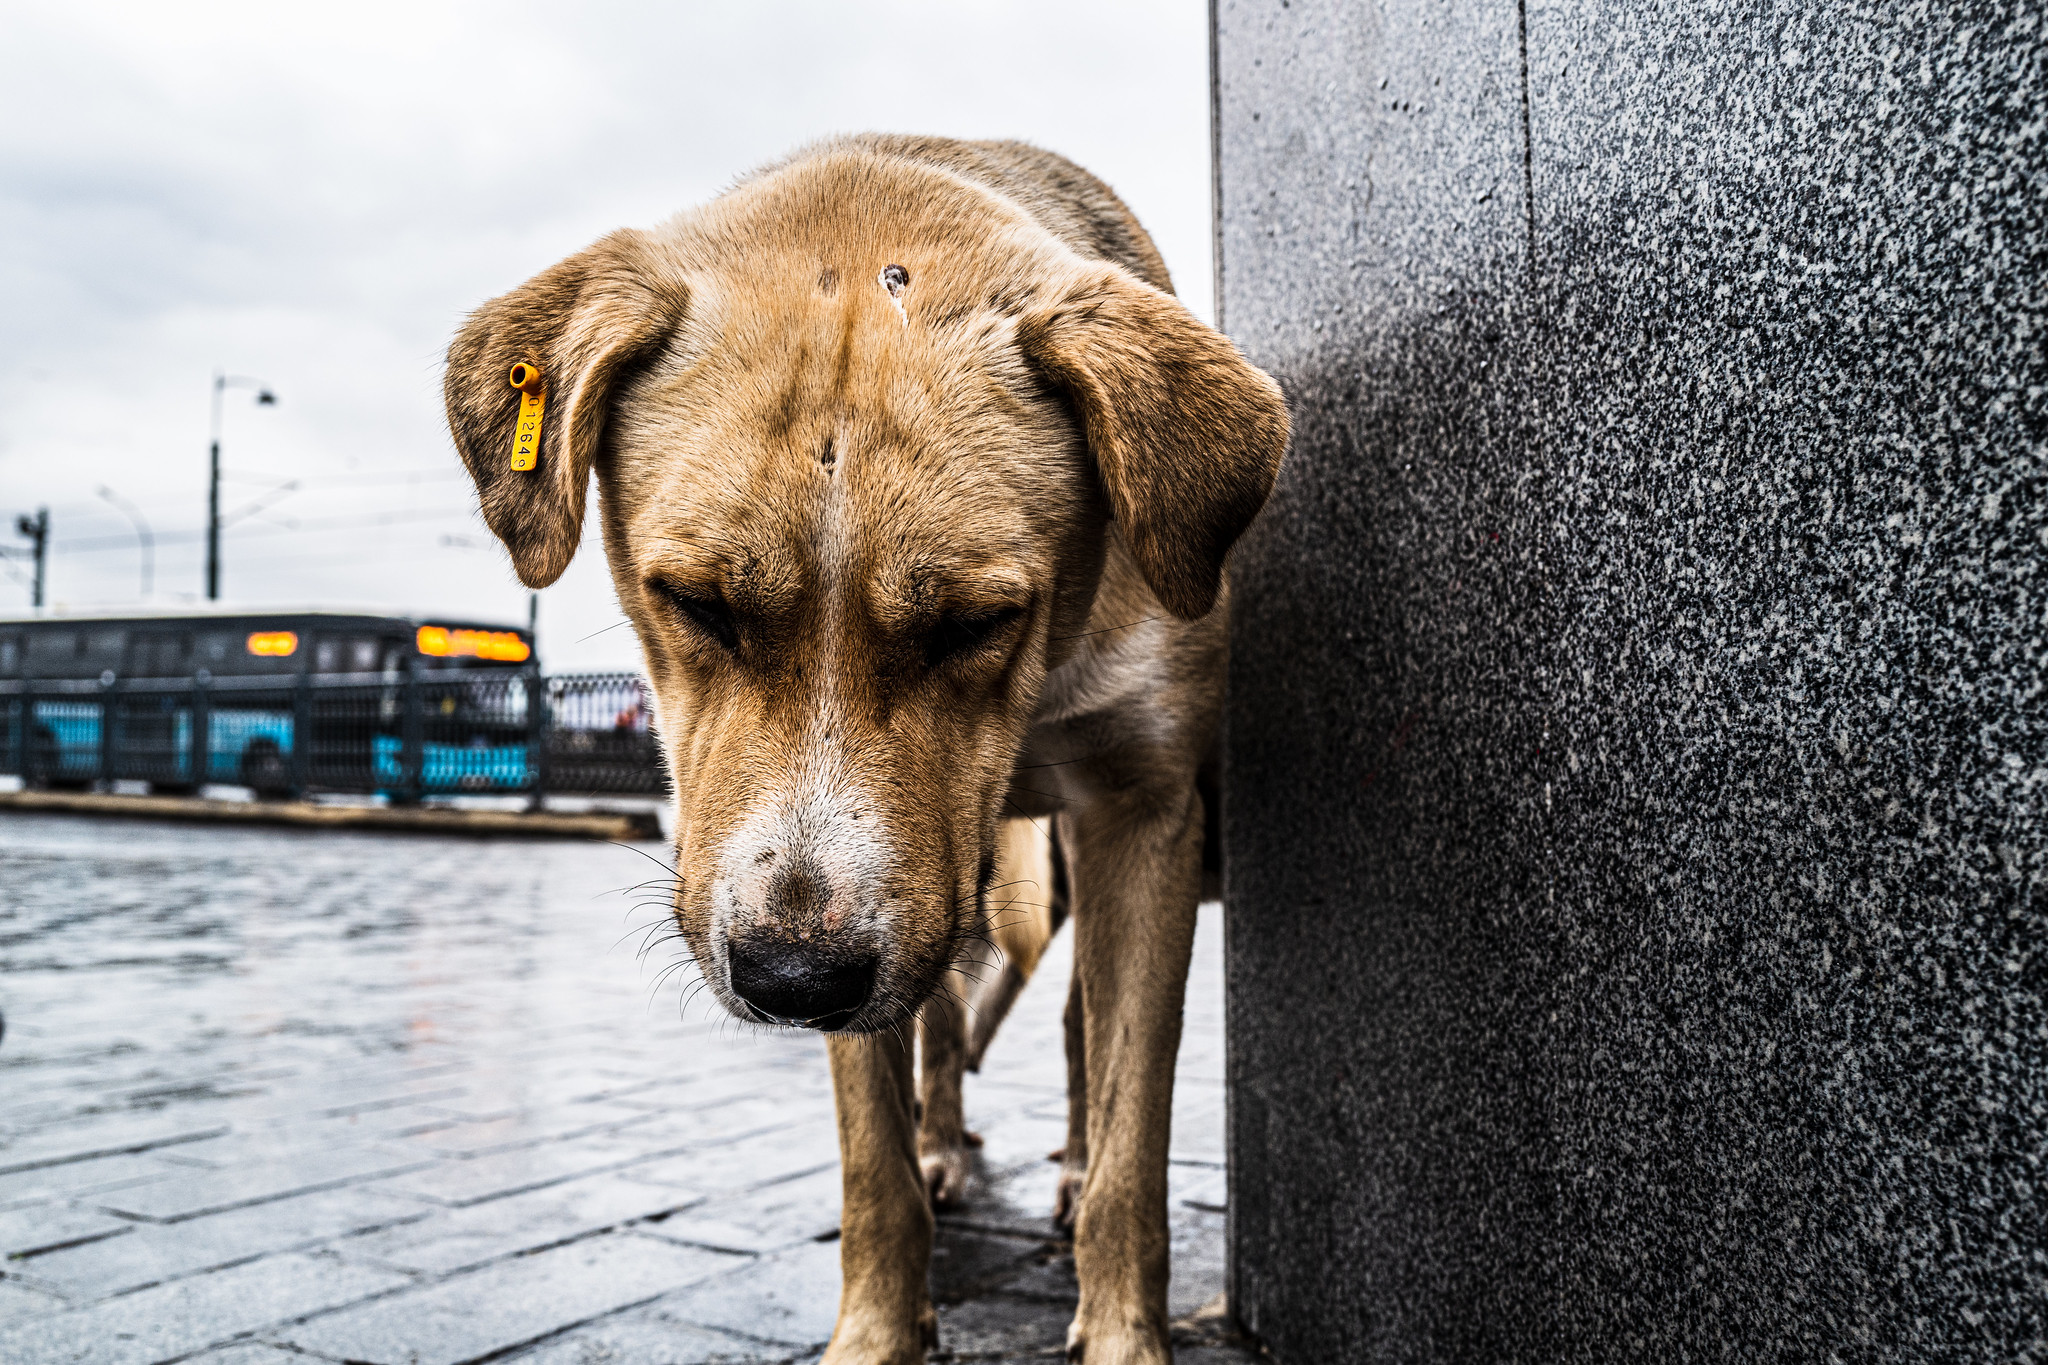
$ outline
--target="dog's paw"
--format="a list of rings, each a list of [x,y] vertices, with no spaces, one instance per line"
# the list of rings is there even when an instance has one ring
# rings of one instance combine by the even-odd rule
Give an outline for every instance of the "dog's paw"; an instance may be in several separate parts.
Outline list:
[[[1086,1174],[1085,1164],[1063,1163],[1055,1198],[1054,1223],[1064,1232],[1072,1234],[1078,1216]]]
[[[904,1324],[894,1315],[841,1314],[831,1341],[818,1365],[924,1365],[929,1352],[937,1349],[939,1338],[935,1309],[928,1301],[916,1312],[914,1324]]]
[[[1135,1319],[1122,1330],[1088,1330],[1077,1317],[1068,1329],[1065,1356],[1071,1365],[1172,1365],[1172,1351],[1164,1332],[1138,1329]]]
[[[935,1211],[957,1208],[966,1202],[970,1172],[970,1161],[967,1147],[962,1145],[920,1155],[920,1167],[928,1199]]]

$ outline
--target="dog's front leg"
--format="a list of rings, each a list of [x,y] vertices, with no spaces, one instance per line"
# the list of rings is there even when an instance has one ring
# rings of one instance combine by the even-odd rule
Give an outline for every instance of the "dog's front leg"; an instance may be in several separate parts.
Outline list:
[[[829,1043],[843,1170],[841,1258],[842,1286],[838,1318],[822,1365],[922,1365],[928,1348],[936,1344],[936,1318],[929,1299],[928,1272],[934,1226],[919,1170],[913,1101],[914,1065],[910,1044],[893,1032],[868,1036],[831,1035]]]
[[[1075,816],[1074,882],[1075,964],[1084,1016],[1086,1169],[1074,1232],[1081,1301],[1067,1341],[1069,1358],[1091,1365],[1168,1365],[1171,1359],[1166,1317],[1169,1248],[1166,1185],[1174,1072],[1199,891],[1203,824],[1201,799],[1190,789],[1185,802],[1165,810],[1142,799],[1106,799]]]

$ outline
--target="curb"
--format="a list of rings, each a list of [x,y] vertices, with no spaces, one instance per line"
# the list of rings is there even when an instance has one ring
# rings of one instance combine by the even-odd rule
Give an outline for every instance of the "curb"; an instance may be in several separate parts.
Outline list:
[[[550,812],[531,813],[423,807],[332,806],[302,801],[276,802],[236,802],[172,796],[125,796],[90,793],[23,791],[0,793],[0,811],[119,816],[245,824],[307,826],[479,837],[498,836],[636,841],[661,839],[659,820],[653,811],[568,813]]]

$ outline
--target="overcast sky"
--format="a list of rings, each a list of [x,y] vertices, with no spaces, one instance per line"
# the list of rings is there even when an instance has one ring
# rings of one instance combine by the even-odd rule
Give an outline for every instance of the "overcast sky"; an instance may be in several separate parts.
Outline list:
[[[465,312],[618,225],[653,225],[799,143],[836,132],[878,130],[1027,139],[1069,155],[1111,182],[1148,225],[1192,309],[1211,315],[1205,6],[1200,1],[963,3],[457,5],[0,4],[0,543],[15,545],[14,515],[47,504],[54,522],[49,599],[60,612],[128,609],[143,599],[137,534],[102,488],[136,506],[155,534],[153,607],[195,605],[202,594],[209,386],[215,369],[262,379],[278,393],[276,408],[231,389],[225,417],[226,512],[268,501],[225,532],[225,599],[230,604],[351,606],[522,621],[526,595],[481,523],[444,429],[438,393],[443,349]],[[542,655],[550,668],[628,666],[635,660],[593,538],[541,605]],[[27,610],[23,581],[0,575],[0,614]]]

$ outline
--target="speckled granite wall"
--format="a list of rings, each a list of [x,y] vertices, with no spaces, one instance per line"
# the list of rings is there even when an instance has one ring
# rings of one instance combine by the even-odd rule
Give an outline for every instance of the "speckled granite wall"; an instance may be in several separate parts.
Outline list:
[[[1227,796],[1235,1307],[1284,1362],[2048,1359],[2048,361],[2048,34],[2039,6],[1714,3],[1216,0],[1222,320],[1289,392],[1298,434],[1273,505],[1237,557]]]

